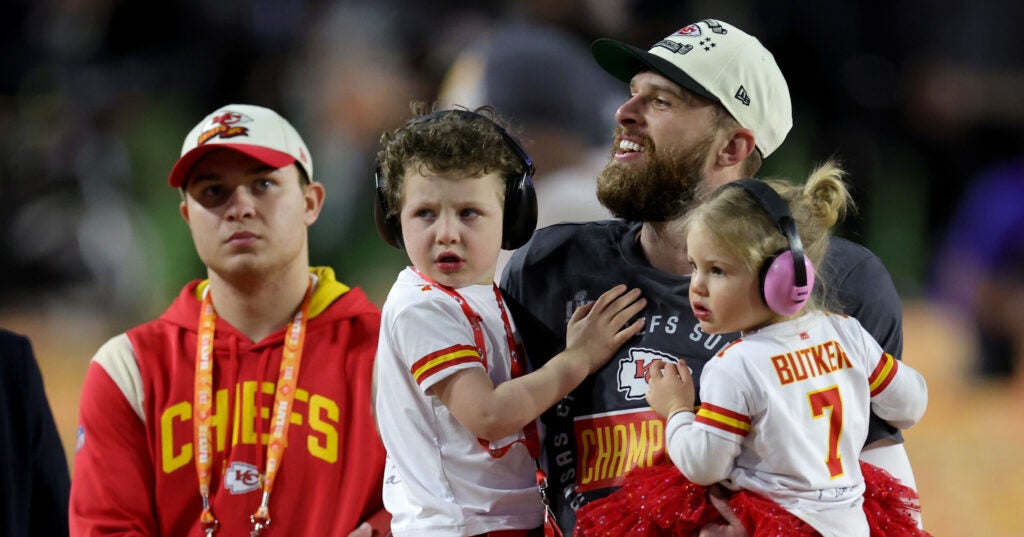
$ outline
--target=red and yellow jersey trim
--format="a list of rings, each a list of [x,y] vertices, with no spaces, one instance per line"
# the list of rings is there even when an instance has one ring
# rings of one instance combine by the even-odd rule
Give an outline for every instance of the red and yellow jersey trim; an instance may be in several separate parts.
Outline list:
[[[896,375],[898,368],[898,361],[893,358],[889,353],[883,353],[883,356],[869,378],[870,392],[870,396],[874,397],[886,389]]]
[[[718,429],[744,437],[750,432],[751,424],[749,416],[744,415],[727,409],[710,404],[705,402],[701,404],[699,411],[697,413],[695,421]]]
[[[468,345],[455,345],[432,353],[416,361],[411,367],[411,372],[417,383],[421,385],[431,376],[453,366],[473,362],[483,363],[478,349],[474,346]]]

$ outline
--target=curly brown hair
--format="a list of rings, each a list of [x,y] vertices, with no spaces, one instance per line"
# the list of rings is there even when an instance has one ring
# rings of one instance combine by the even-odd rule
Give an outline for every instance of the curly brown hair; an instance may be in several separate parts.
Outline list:
[[[506,137],[517,143],[505,129],[502,121],[492,107],[484,106],[471,111],[459,108],[448,111],[434,111],[433,107],[420,103],[413,103],[414,118],[393,131],[384,133],[380,138],[377,156],[379,185],[385,198],[388,210],[387,217],[397,217],[402,205],[402,196],[405,173],[415,165],[434,173],[444,173],[454,170],[465,172],[469,176],[485,175],[496,171],[504,178],[505,184],[522,176],[527,171],[522,155],[506,141]]]

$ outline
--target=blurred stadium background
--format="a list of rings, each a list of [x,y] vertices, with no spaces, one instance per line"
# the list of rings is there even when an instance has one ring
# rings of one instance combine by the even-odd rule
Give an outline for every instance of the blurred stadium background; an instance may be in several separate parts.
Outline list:
[[[377,138],[407,118],[409,101],[490,102],[513,122],[537,162],[540,193],[546,176],[586,181],[610,140],[611,116],[627,89],[588,64],[587,44],[596,37],[612,37],[645,47],[689,22],[708,17],[726,20],[758,36],[775,55],[794,95],[795,128],[782,148],[767,161],[763,174],[802,178],[816,162],[837,156],[849,171],[859,209],[839,232],[882,256],[905,302],[905,359],[923,372],[930,382],[931,404],[923,423],[905,434],[920,489],[926,527],[935,535],[1024,536],[1024,520],[1014,506],[1024,502],[1024,470],[1016,458],[1024,449],[1024,434],[1013,416],[1024,407],[1024,382],[1019,371],[1024,325],[1024,36],[1024,2],[929,0],[911,3],[870,0],[855,2],[588,0],[334,0],[248,0],[171,2],[6,0],[0,12],[0,325],[31,337],[70,462],[73,450],[79,390],[90,356],[108,337],[159,314],[185,282],[204,275],[177,210],[178,194],[165,183],[184,134],[207,112],[225,103],[246,102],[274,107],[292,120],[311,146],[319,180],[327,184],[327,206],[312,232],[311,261],[334,266],[343,281],[364,287],[378,305],[406,259],[378,239],[371,219],[371,166]]]

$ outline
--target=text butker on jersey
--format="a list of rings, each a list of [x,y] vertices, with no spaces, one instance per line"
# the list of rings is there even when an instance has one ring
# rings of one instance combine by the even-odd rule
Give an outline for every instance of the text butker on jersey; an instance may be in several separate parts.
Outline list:
[[[548,466],[549,496],[562,528],[573,527],[576,508],[621,486],[630,469],[655,463],[664,453],[664,421],[647,405],[648,371],[654,360],[684,361],[692,372],[699,392],[699,378],[705,363],[739,334],[705,335],[700,329],[688,302],[689,277],[668,274],[649,266],[634,239],[642,224],[613,220],[600,222],[559,224],[536,231],[531,242],[513,254],[500,285],[521,334],[533,369],[537,369],[565,347],[565,326],[573,311],[618,283],[640,288],[647,301],[645,330],[622,346],[607,364],[541,417],[546,428],[544,447]],[[841,312],[857,318],[887,352],[899,358],[902,349],[901,318],[902,306],[884,266],[876,256],[858,244],[834,238],[819,273],[832,284],[842,305]],[[873,416],[867,442],[886,437],[900,439],[899,431]]]

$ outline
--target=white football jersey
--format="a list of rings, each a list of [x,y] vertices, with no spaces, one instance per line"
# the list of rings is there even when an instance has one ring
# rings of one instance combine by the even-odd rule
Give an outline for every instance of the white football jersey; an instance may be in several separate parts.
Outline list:
[[[472,325],[456,300],[428,284],[411,269],[402,270],[382,309],[382,323],[375,367],[377,375],[376,414],[381,437],[388,453],[383,492],[384,505],[393,516],[392,529],[395,536],[450,536],[473,535],[500,529],[539,527],[543,521],[543,507],[535,478],[536,464],[522,443],[522,431],[489,445],[490,449],[512,445],[502,458],[493,457],[430,390],[437,382],[467,368],[485,368],[496,386],[511,378],[511,361],[504,325],[492,285],[473,285],[457,291],[480,318],[485,351],[483,356],[476,344]]]
[[[928,395],[923,378],[909,366],[894,360],[852,317],[813,311],[796,319],[747,333],[720,352],[705,366],[700,379],[700,408],[695,417],[692,413],[672,419],[667,431],[670,453],[684,474],[707,472],[707,468],[725,467],[730,487],[758,492],[776,501],[826,535],[869,535],[862,509],[864,483],[858,460],[867,435],[870,410],[899,427],[909,427],[923,415]]]

